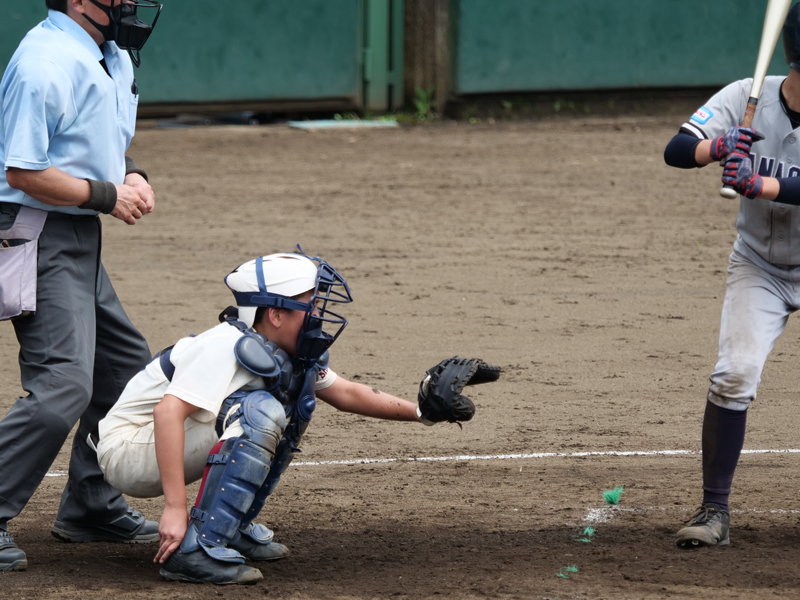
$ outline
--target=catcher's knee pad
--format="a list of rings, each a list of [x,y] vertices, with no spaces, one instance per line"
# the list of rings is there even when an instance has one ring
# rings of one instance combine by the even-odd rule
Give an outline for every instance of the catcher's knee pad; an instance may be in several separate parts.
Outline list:
[[[238,421],[243,431],[243,437],[258,445],[268,449],[274,454],[276,448],[287,425],[286,412],[283,405],[270,393],[263,390],[249,392],[239,391],[235,392],[225,400],[217,424],[217,433],[222,437],[229,426]]]

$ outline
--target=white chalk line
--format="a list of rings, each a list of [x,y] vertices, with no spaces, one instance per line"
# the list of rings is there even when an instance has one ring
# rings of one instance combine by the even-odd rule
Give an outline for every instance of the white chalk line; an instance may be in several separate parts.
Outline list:
[[[292,463],[296,466],[343,466],[365,464],[379,464],[409,462],[440,462],[494,460],[508,460],[554,458],[574,458],[591,457],[662,456],[700,455],[700,451],[686,450],[652,450],[650,451],[590,451],[567,453],[554,453],[550,452],[486,455],[465,455],[430,457],[412,457],[375,459],[371,458],[335,461],[311,461]],[[800,449],[754,449],[750,450],[743,450],[741,454],[789,454],[800,453]]]
[[[617,505],[594,508],[589,508],[583,522],[591,524],[607,523],[619,513],[644,513],[656,511],[660,511],[675,510],[683,512],[692,512],[697,509],[674,506],[667,507],[661,506],[637,507],[635,508]],[[735,509],[730,511],[733,515],[756,514],[800,514],[800,509]]]
[[[328,466],[350,466],[372,464],[407,463],[412,462],[443,462],[466,461],[509,460],[559,458],[610,457],[647,456],[678,456],[699,455],[700,451],[686,450],[651,450],[647,451],[589,451],[566,453],[545,452],[486,455],[425,456],[421,457],[379,458],[371,458],[344,460],[294,462],[292,466],[299,467]],[[800,449],[744,449],[741,454],[793,454],[800,453]],[[68,474],[63,471],[56,470],[46,473],[46,477],[59,477]]]

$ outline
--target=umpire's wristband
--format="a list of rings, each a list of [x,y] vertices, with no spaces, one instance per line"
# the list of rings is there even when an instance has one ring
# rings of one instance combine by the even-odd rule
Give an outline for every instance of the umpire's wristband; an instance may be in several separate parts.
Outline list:
[[[90,195],[88,201],[78,206],[82,209],[98,211],[105,214],[110,214],[115,208],[117,200],[117,192],[116,187],[113,183],[106,181],[100,181],[89,179],[84,179],[90,184]]]
[[[135,173],[141,175],[149,184],[149,179],[146,171],[138,167],[132,158],[125,156],[126,166],[126,176],[130,174]]]

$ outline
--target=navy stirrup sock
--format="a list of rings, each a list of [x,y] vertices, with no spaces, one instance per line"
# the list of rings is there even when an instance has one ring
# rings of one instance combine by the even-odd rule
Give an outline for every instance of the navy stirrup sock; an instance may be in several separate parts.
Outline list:
[[[715,503],[723,510],[729,512],[728,499],[734,474],[744,442],[747,412],[721,408],[709,401],[706,406],[702,434],[702,451],[704,503]]]

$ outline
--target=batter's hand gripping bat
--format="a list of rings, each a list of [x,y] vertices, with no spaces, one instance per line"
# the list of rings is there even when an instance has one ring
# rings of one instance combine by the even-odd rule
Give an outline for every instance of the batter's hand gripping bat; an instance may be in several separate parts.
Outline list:
[[[767,6],[760,45],[750,94],[744,117],[741,124],[742,127],[751,127],[752,122],[765,78],[767,69],[772,57],[776,44],[789,10],[792,0],[769,0]],[[739,195],[732,186],[724,185],[719,192],[722,197],[734,199]]]

